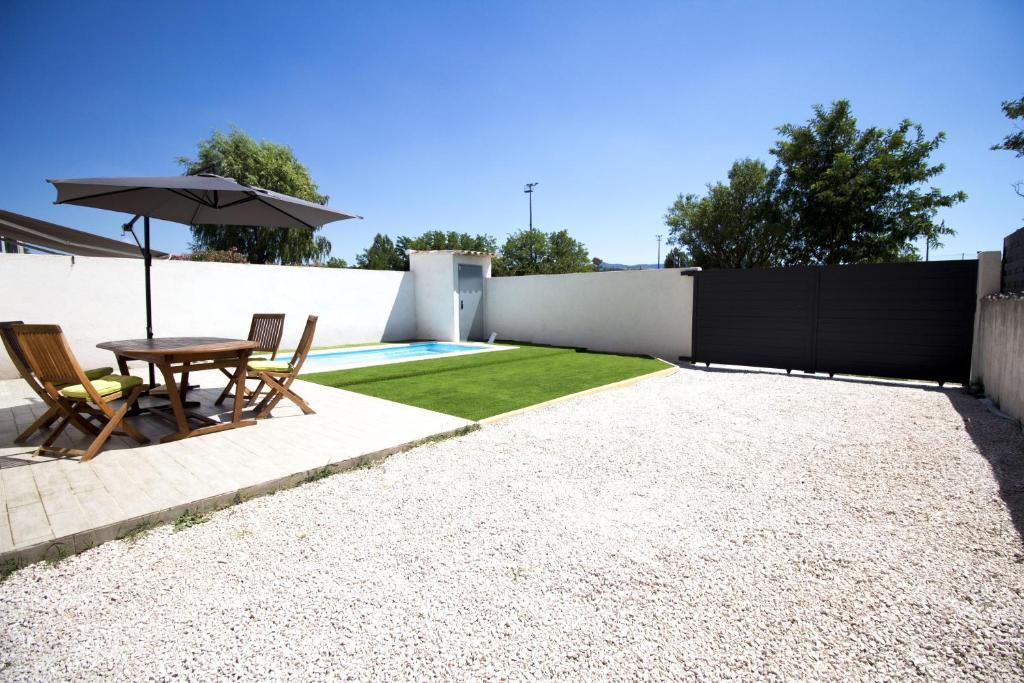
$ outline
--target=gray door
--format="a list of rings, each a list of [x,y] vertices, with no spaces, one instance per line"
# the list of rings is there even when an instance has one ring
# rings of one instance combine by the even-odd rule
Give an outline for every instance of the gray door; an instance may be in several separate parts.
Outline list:
[[[459,340],[481,340],[483,336],[482,296],[483,278],[483,266],[476,265],[458,264],[459,323]]]

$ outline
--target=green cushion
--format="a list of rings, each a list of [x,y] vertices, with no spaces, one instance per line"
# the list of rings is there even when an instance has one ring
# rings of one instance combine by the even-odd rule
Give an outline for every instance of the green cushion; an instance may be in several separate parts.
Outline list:
[[[126,391],[141,384],[143,380],[139,377],[108,374],[90,382],[93,387],[100,396],[107,396],[122,391]],[[90,397],[85,387],[80,384],[65,387],[59,391],[65,398],[79,399],[86,399]]]
[[[84,373],[89,380],[97,380],[113,373],[112,367],[103,367],[87,370]]]
[[[255,360],[247,362],[249,370],[257,372],[261,371],[278,372],[291,372],[292,368],[291,364],[286,361]]]

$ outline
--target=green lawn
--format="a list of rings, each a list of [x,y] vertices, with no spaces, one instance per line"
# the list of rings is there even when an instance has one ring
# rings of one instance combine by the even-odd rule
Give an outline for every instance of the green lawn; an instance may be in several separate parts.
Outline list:
[[[668,365],[650,358],[577,351],[572,349],[531,346],[522,346],[516,349],[347,370],[332,371],[302,375],[303,380],[348,390],[475,420],[503,413],[576,392],[665,369]]]

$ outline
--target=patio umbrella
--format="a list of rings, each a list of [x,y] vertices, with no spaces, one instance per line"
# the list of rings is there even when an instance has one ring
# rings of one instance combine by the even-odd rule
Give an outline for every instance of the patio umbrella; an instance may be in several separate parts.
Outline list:
[[[189,176],[62,179],[47,179],[57,190],[56,204],[70,204],[104,209],[135,215],[124,227],[129,231],[139,218],[143,218],[143,241],[139,246],[143,254],[146,304],[146,338],[153,338],[152,325],[150,219],[156,218],[188,225],[206,224],[282,228],[311,229],[335,221],[361,217],[287,195],[240,183],[233,179],[204,173]],[[150,365],[150,382],[153,383],[153,369]]]

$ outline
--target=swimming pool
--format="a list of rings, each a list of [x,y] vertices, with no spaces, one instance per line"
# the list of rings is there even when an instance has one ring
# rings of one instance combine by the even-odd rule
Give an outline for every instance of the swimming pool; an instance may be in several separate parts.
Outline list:
[[[342,349],[325,349],[311,352],[301,370],[302,374],[331,370],[419,360],[468,354],[506,350],[514,347],[489,344],[434,342],[417,342],[404,344],[392,344],[370,347]],[[290,361],[290,354],[281,354],[278,359]]]

